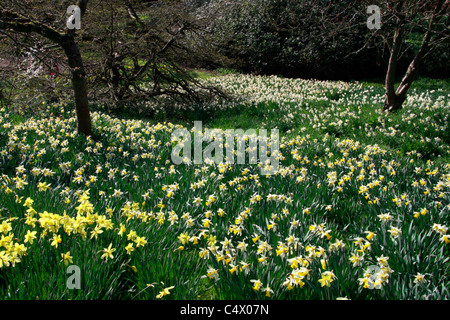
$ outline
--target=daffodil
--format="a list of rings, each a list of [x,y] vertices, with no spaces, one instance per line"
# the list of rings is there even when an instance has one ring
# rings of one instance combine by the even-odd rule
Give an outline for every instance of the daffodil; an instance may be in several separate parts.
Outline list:
[[[365,231],[366,235],[367,233],[366,239],[370,241],[371,241],[374,236],[375,236],[377,235],[373,232],[371,231]]]
[[[34,231],[27,230],[27,232],[25,236],[24,243],[26,243],[33,244],[33,243],[36,238],[36,233],[38,232]]]
[[[199,255],[200,258],[207,259],[209,258],[209,250],[204,248],[200,250]]]
[[[8,267],[10,264],[10,258],[8,254],[4,251],[0,251],[0,269],[5,266],[6,267]]]
[[[421,274],[422,273],[417,273],[414,278],[414,283],[418,284],[421,283],[425,282],[425,275]]]
[[[203,219],[202,222],[204,227],[207,228],[208,228],[211,222],[211,220],[209,219]]]
[[[210,235],[208,238],[207,242],[208,246],[213,247],[215,244],[217,240],[216,241],[216,236]]]
[[[63,263],[64,261],[65,266],[68,266],[69,263],[73,263],[73,258],[70,254],[70,251],[69,251],[65,253],[62,253],[61,255]]]
[[[236,273],[235,272],[237,273],[238,269],[238,265],[230,264],[229,272],[232,274]]]
[[[135,250],[133,246],[133,243],[128,243],[126,247],[125,245],[125,249],[128,255],[129,255]]]
[[[25,201],[23,205],[26,207],[31,208],[34,202],[34,200],[29,197],[25,200]]]
[[[125,226],[121,223],[120,224],[118,230],[119,230],[118,233],[119,236],[123,236],[123,235],[126,231],[127,230]]]
[[[137,236],[137,235],[136,231],[132,230],[130,230],[130,231],[127,235],[127,240],[134,240]]]
[[[139,247],[143,246],[147,244],[147,239],[146,241],[145,237],[136,237],[134,241],[135,241],[137,247]]]
[[[207,269],[207,275],[209,279],[215,279],[217,281],[219,278],[218,270],[211,267]]]
[[[255,244],[261,237],[261,235],[257,235],[255,234],[252,239],[252,240]]]
[[[184,244],[188,243],[189,239],[190,238],[188,233],[181,233],[178,237],[179,240],[182,245],[186,245]]]
[[[446,244],[450,244],[450,236],[446,234],[444,234],[440,239],[440,241],[444,242]]]
[[[94,238],[97,239],[97,236],[102,233],[103,233],[103,231],[98,225],[92,230],[90,239]]]
[[[218,213],[216,214],[220,217],[223,217],[225,215],[225,211],[224,210],[220,208],[219,210],[218,208]]]
[[[49,189],[50,189],[50,185],[45,182],[39,182],[38,185],[38,190],[39,192],[43,192]]]
[[[398,227],[391,226],[389,230],[388,231],[391,235],[392,238],[395,239],[401,236],[402,232],[401,229],[397,228]]]
[[[11,223],[7,222],[8,221],[3,221],[0,225],[0,232],[3,232],[1,233],[6,234],[12,230],[12,228]]]
[[[108,247],[103,249],[101,252],[103,252],[103,256],[102,254],[101,258],[107,260],[109,257],[109,259],[113,259],[114,258],[113,253],[117,250],[114,248],[112,248],[112,243],[110,243]]]
[[[321,265],[323,270],[326,270],[327,266],[327,263],[325,259],[321,259]]]
[[[51,246],[55,246],[57,249],[59,242],[60,244],[62,240],[60,235],[56,234],[54,234],[52,239],[50,239],[51,243]]]
[[[253,279],[249,281],[253,284],[253,285],[252,289],[256,291],[260,291],[259,290],[262,285],[262,283],[259,279],[255,280],[257,279]]]
[[[156,297],[157,299],[161,299],[161,298],[170,294],[170,290],[174,288],[174,286],[170,286],[170,287],[165,288],[161,291],[159,293]]]
[[[275,292],[268,286],[264,287],[266,288],[261,289],[262,292],[265,292],[265,296],[267,297],[271,297],[271,293],[272,294]]]
[[[326,271],[321,274],[321,279],[318,280],[318,281],[321,285],[321,287],[327,286],[325,287],[330,287],[332,282],[334,281],[335,276],[333,272],[329,271]]]
[[[352,263],[354,267],[362,265],[363,259],[364,261],[363,256],[361,256],[357,254],[353,254],[349,259]]]

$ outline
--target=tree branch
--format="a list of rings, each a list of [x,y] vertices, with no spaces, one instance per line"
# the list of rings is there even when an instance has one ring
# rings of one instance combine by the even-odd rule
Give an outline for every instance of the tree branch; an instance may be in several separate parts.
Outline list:
[[[11,29],[18,32],[31,33],[36,33],[56,43],[60,44],[64,36],[65,35],[52,28],[37,21],[32,20],[18,13],[5,9],[0,12],[0,29]]]

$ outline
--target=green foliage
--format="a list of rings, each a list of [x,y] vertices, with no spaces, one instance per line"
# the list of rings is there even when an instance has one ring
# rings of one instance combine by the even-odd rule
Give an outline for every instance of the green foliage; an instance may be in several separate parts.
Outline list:
[[[335,1],[331,7],[321,1],[281,1],[265,0],[263,1],[238,1],[229,3],[223,11],[221,19],[216,20],[213,26],[220,52],[232,59],[235,59],[235,63],[245,70],[282,75],[333,79],[337,78],[362,77],[361,68],[365,70],[365,74],[372,72],[373,77],[378,56],[374,50],[367,50],[356,55],[352,54],[365,45],[367,29],[363,24],[356,24],[350,28],[342,19],[342,11],[353,10],[354,20],[363,19],[365,22],[364,10],[356,6],[349,8],[347,3]],[[216,6],[209,4],[215,10]]]
[[[198,9],[198,12],[211,12],[211,23],[207,35],[212,34],[210,42],[217,47],[218,51],[230,60],[223,62],[227,67],[238,68],[246,72],[251,72],[308,78],[349,80],[379,77],[383,77],[387,67],[388,55],[387,44],[382,40],[392,38],[395,21],[389,14],[384,1],[377,3],[383,8],[382,29],[378,32],[373,32],[366,27],[368,2],[360,1],[339,1],[307,0],[303,1],[275,0],[263,0],[227,1],[213,0]],[[445,78],[449,73],[449,53],[448,41],[439,41],[426,56],[421,68],[421,74],[425,76]],[[398,62],[398,72],[403,74],[420,47],[425,31],[417,27],[411,26],[407,33],[405,43],[405,52]],[[445,28],[445,15],[441,22],[439,31]]]

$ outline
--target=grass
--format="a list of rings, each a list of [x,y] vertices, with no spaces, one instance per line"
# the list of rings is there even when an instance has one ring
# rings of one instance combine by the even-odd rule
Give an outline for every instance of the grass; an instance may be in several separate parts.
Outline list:
[[[423,140],[427,136],[431,139],[441,139],[448,141],[446,121],[447,110],[439,108],[424,108],[419,115],[415,114],[417,109],[408,107],[395,114],[385,117],[381,111],[384,94],[384,86],[371,83],[356,83],[346,84],[342,83],[343,89],[325,88],[319,84],[322,96],[319,100],[314,96],[304,99],[299,102],[287,100],[282,102],[282,109],[278,108],[279,101],[250,101],[253,97],[216,113],[214,118],[210,122],[211,127],[228,128],[235,126],[250,128],[255,123],[261,123],[267,127],[276,127],[285,134],[296,132],[300,129],[317,138],[326,134],[341,138],[348,138],[355,139],[366,144],[379,144],[391,150],[397,150],[405,154],[414,150],[420,153],[427,159],[443,157],[445,162],[449,160],[446,146]],[[448,94],[450,90],[443,80],[434,80],[420,79],[412,89],[411,96],[420,96],[426,94],[429,102],[443,98],[443,103],[448,100]],[[415,118],[420,117],[426,119],[433,118],[432,125],[419,119],[417,124],[403,120],[411,117]],[[385,133],[388,128],[399,128],[401,133],[393,138]],[[262,83],[263,89],[272,93],[271,79],[266,79],[267,84]],[[354,94],[359,95],[366,102],[352,101]],[[410,98],[410,105],[414,104],[414,98]],[[430,89],[440,87],[440,90]],[[240,91],[233,87],[232,90]]]
[[[212,162],[174,164],[170,155],[178,141],[175,130],[193,126],[192,110],[180,108],[177,112],[192,115],[184,120],[161,117],[157,120],[139,119],[139,111],[132,117],[111,116],[97,107],[91,117],[99,140],[85,139],[76,135],[76,119],[71,107],[63,103],[42,105],[43,113],[28,114],[2,110],[0,116],[0,297],[5,299],[333,299],[344,297],[357,300],[390,299],[449,299],[450,278],[448,225],[450,205],[449,122],[450,95],[449,82],[423,79],[416,83],[403,110],[395,115],[382,114],[383,91],[381,86],[368,83],[347,83],[239,75],[224,71],[221,76],[198,75],[202,80],[220,85],[236,98],[232,101],[219,101],[198,108],[204,128],[237,129],[280,129],[280,167],[274,175],[263,175],[258,165],[219,164]],[[79,266],[81,274],[81,289],[68,289],[68,265]]]

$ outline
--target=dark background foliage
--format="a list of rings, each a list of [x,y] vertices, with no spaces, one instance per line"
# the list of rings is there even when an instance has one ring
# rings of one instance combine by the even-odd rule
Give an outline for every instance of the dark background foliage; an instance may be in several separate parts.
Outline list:
[[[362,79],[383,77],[386,71],[389,54],[388,50],[384,47],[382,38],[373,34],[367,27],[366,21],[369,16],[364,5],[350,4],[346,1],[310,0],[301,1],[283,0],[237,1],[216,1],[194,1],[199,11],[211,13],[209,30],[211,39],[218,51],[230,60],[228,67],[237,68],[244,71],[265,74],[275,74],[293,77],[328,79]],[[431,77],[447,77],[450,73],[449,43],[440,43],[426,59],[422,74]],[[412,33],[410,44],[399,63],[399,74],[404,73],[414,53],[415,45],[421,38],[421,33]]]

